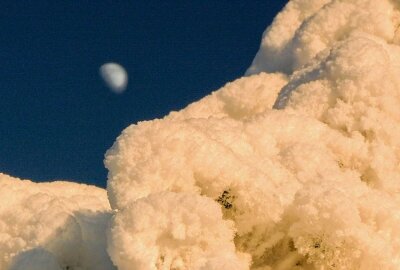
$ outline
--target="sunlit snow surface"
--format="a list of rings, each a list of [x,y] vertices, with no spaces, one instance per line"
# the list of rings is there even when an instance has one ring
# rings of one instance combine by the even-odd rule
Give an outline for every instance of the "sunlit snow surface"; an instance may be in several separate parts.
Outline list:
[[[92,186],[60,181],[49,183],[36,183],[26,180],[21,180],[0,174],[0,269],[25,270],[32,270],[41,269],[45,270],[72,269],[103,270],[113,269],[112,264],[107,255],[106,248],[106,227],[111,217],[110,208],[105,190]]]
[[[253,269],[257,270],[278,269],[400,269],[400,46],[400,39],[396,31],[400,21],[400,5],[395,0],[292,0],[264,33],[260,49],[245,77],[230,83],[179,112],[173,112],[164,118],[137,123],[126,128],[106,154],[105,164],[109,171],[107,192],[110,208],[104,191],[76,184],[36,184],[1,175],[0,190],[4,203],[0,204],[0,265],[3,270],[25,262],[24,253],[35,263],[43,261],[56,269],[68,266],[72,269],[111,269],[105,249],[116,267],[121,270],[186,269]],[[70,189],[74,191],[71,195],[64,195]],[[99,262],[100,268],[89,262]]]

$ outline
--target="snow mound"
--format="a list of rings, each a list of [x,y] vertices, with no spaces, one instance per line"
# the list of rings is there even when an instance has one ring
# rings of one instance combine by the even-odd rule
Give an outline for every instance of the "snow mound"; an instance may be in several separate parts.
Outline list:
[[[11,177],[0,173],[0,196],[2,200],[0,207],[0,269],[7,269],[11,263],[10,269],[89,269],[114,269],[106,252],[106,241],[105,232],[107,224],[111,216],[109,205],[105,191],[96,187],[68,182],[36,183]]]
[[[329,1],[293,0],[284,8],[264,34],[260,49],[247,73],[252,75],[227,84],[219,90],[178,112],[173,112],[164,118],[137,123],[124,130],[106,156],[105,163],[109,170],[108,191],[111,207],[118,211],[117,217],[122,220],[134,217],[149,218],[154,214],[143,214],[144,207],[131,207],[156,198],[168,204],[174,204],[167,194],[205,198],[221,207],[224,220],[232,222],[235,233],[233,241],[237,254],[247,254],[252,257],[245,269],[398,269],[400,265],[400,217],[399,212],[400,192],[400,50],[397,29],[400,22],[399,3],[387,0],[333,0]],[[135,258],[149,263],[146,269],[174,269],[173,259],[157,264],[162,256],[158,252],[154,260],[147,260],[147,254],[136,253]],[[120,231],[131,232],[136,230],[131,222],[113,222],[110,232],[110,245],[121,246],[115,243]],[[168,220],[159,223],[175,222],[171,213],[160,206],[158,215]],[[131,234],[134,243],[146,249],[154,247],[153,242],[145,242]],[[204,210],[217,221],[220,217],[210,206]],[[171,253],[183,258],[181,246],[175,245]],[[195,211],[190,204],[175,203],[175,207]],[[156,235],[161,225],[153,225],[146,228]],[[123,265],[117,255],[111,257],[118,268]],[[222,265],[231,261],[221,257],[216,259]],[[187,221],[184,226],[188,229],[197,225]],[[203,269],[199,266],[190,268],[185,264],[180,269]],[[220,235],[230,230],[219,227]],[[187,249],[186,257],[193,253]]]

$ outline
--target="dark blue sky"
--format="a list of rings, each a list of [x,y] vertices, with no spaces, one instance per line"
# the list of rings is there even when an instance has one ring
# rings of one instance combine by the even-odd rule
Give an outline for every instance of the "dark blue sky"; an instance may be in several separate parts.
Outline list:
[[[262,32],[287,1],[281,0],[245,1],[39,1],[3,1],[0,13],[0,60],[2,64],[0,75],[0,171],[14,176],[41,181],[59,179],[70,180],[105,186],[107,172],[103,165],[104,154],[122,130],[130,124],[163,116],[172,110],[178,110],[222,86],[227,82],[242,76],[258,49]],[[118,62],[126,68],[129,74],[128,90],[122,95],[116,95],[109,91],[99,77],[98,69],[101,64],[110,61]]]

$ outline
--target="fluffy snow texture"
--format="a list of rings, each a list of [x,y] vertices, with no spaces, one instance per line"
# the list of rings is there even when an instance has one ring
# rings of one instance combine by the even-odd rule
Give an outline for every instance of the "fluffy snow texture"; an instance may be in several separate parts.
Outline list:
[[[0,173],[0,269],[21,270],[59,270],[63,269],[76,270],[110,270],[114,268],[106,252],[106,240],[105,231],[111,216],[110,209],[105,190],[90,186],[61,181],[49,183],[34,183],[30,181],[13,178]]]
[[[109,170],[108,193],[111,206],[115,211],[108,235],[108,251],[115,265],[121,270],[136,269],[278,269],[400,269],[400,37],[397,31],[400,21],[400,5],[398,1],[380,0],[294,0],[289,2],[263,35],[261,47],[245,77],[235,81],[179,112],[171,112],[165,119],[141,122],[124,130],[106,156],[105,163]]]
[[[123,209],[114,219],[111,237],[110,253],[119,269],[202,269],[206,270],[233,269],[241,269],[248,264],[249,257],[242,254],[236,254],[233,238],[234,230],[232,221],[223,220],[221,209],[212,199],[203,196],[188,194],[178,194],[170,192],[165,192],[148,196]],[[122,251],[119,247],[125,247]]]

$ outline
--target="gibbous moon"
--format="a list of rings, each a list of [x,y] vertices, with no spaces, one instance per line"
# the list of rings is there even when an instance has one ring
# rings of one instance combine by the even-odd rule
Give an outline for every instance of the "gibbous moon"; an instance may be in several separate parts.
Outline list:
[[[120,65],[116,63],[105,63],[107,64],[103,64],[100,68],[100,74],[103,79],[109,88],[115,93],[122,93],[125,91],[128,81],[128,75],[125,69]]]

